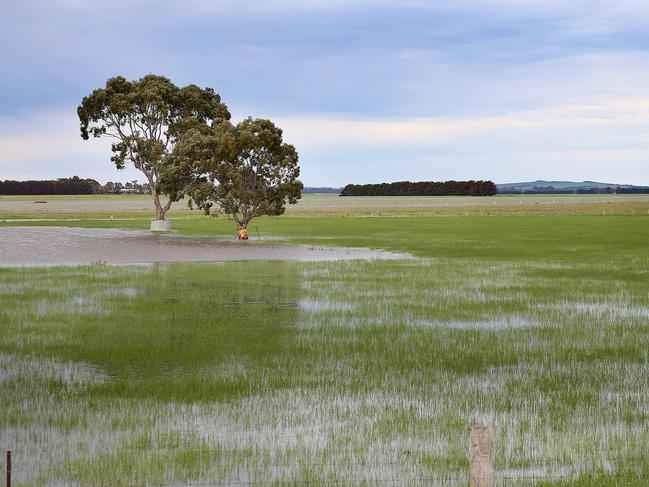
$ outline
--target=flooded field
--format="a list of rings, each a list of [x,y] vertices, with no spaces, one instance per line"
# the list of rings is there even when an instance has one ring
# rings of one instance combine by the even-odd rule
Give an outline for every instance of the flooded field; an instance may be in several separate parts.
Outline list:
[[[496,429],[497,485],[536,485],[538,480],[592,478],[586,485],[614,485],[610,479],[637,480],[644,467],[634,461],[644,454],[649,435],[647,424],[649,371],[644,348],[649,327],[646,316],[601,313],[646,302],[646,289],[638,272],[628,274],[628,283],[611,291],[607,277],[615,267],[597,265],[561,267],[561,279],[532,263],[494,263],[476,268],[474,259],[404,259],[400,260],[317,262],[256,262],[146,266],[81,266],[55,269],[15,268],[2,271],[0,358],[0,447],[14,449],[16,486],[83,485],[163,485],[369,484],[467,486],[465,446],[470,425],[487,423]],[[567,278],[571,273],[590,276],[588,280]]]
[[[387,258],[398,258],[400,254],[364,249],[360,249],[266,243],[242,242],[229,239],[201,237],[188,237],[173,235],[157,235],[147,231],[89,228],[57,227],[0,227],[0,266],[67,265],[78,265],[98,263],[117,264],[168,262],[285,260],[290,261],[316,261]]]
[[[0,450],[14,450],[14,484],[18,487],[74,486],[299,485],[468,485],[467,441],[470,427],[483,424],[494,428],[496,485],[590,486],[641,485],[649,475],[649,367],[648,216],[581,216],[269,219],[259,224],[263,235],[305,245],[278,245],[269,241],[257,243],[113,229],[0,227],[0,248],[18,258],[25,253],[105,260],[107,256],[84,253],[96,243],[109,254],[136,261],[147,254],[175,257],[181,250],[215,255],[233,249],[283,248],[282,252],[328,254],[330,246],[349,247],[383,248],[413,258],[337,259],[314,262],[180,262],[155,265],[81,265],[53,267],[0,267]],[[206,219],[178,222],[177,231],[210,234],[232,231],[232,221]],[[348,255],[367,255],[359,248]]]

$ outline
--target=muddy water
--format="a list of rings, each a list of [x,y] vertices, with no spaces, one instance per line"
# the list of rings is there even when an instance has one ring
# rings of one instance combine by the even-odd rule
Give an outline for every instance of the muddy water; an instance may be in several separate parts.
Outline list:
[[[404,255],[394,253],[364,249],[322,247],[246,242],[204,237],[184,237],[172,235],[158,235],[145,231],[109,229],[53,227],[0,227],[0,266],[75,265],[97,263],[119,264],[164,262],[281,260],[298,261],[321,261],[332,260],[398,258]]]

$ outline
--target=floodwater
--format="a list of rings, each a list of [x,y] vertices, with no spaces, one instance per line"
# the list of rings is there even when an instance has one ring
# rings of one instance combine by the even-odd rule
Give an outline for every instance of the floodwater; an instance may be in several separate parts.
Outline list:
[[[357,248],[341,248],[246,242],[241,242],[228,239],[203,237],[188,237],[165,234],[161,235],[145,231],[110,229],[55,227],[0,227],[0,266],[80,265],[87,264],[116,264],[170,262],[247,261],[277,260],[296,261],[316,261],[366,259],[387,259],[404,257],[404,254]]]

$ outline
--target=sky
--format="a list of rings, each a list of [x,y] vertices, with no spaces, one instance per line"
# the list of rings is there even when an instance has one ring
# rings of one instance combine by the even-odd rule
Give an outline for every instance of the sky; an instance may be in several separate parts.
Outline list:
[[[75,110],[82,98],[117,74],[134,80],[150,73],[165,75],[179,86],[193,83],[214,88],[231,110],[234,122],[248,116],[273,119],[300,154],[301,180],[308,186],[341,186],[345,184],[413,180],[490,179],[498,183],[537,180],[588,180],[649,185],[649,2],[645,0],[197,0],[172,1],[156,0],[0,0],[0,179],[46,179],[76,175],[106,181],[144,180],[134,168],[118,171],[111,162],[109,140],[81,140]]]

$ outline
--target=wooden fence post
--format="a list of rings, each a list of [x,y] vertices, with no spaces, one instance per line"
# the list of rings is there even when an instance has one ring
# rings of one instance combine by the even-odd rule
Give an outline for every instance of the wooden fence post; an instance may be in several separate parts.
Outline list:
[[[6,456],[6,487],[11,487],[12,462],[12,454],[11,450],[8,450]]]
[[[492,428],[481,426],[476,426],[471,429],[469,443],[470,473],[470,487],[493,487],[494,483],[494,477],[493,458],[494,454],[493,443],[493,432]]]

